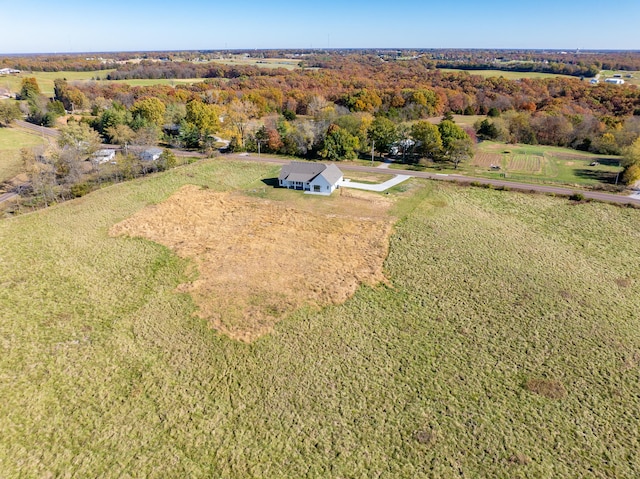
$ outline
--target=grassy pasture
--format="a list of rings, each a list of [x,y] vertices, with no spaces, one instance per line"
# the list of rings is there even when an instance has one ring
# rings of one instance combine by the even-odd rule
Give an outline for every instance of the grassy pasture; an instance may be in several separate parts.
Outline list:
[[[284,68],[290,70],[298,69],[301,59],[290,58],[250,58],[239,55],[229,58],[225,58],[213,60],[214,63],[219,63],[232,66],[253,66],[263,68]]]
[[[473,70],[451,69],[444,69],[438,69],[444,72],[460,72],[465,71],[472,75],[479,75],[487,78],[494,77],[502,77],[506,79],[513,80],[528,78],[532,79],[562,77],[569,77],[565,75],[537,72],[519,72],[495,70]]]
[[[15,93],[20,91],[22,80],[28,77],[35,77],[42,92],[42,93],[49,96],[53,96],[54,92],[54,80],[62,78],[66,78],[70,82],[74,81],[87,80],[94,78],[106,76],[111,70],[98,70],[100,71],[78,72],[71,71],[51,72],[25,72],[15,75],[0,76],[0,86],[4,87]]]
[[[187,183],[221,191],[258,189],[277,174],[278,167],[214,160],[100,190],[80,199],[45,210],[0,222],[1,259],[0,318],[0,468],[5,477],[427,477],[635,477],[640,474],[640,417],[640,278],[633,258],[640,257],[639,211],[598,204],[573,204],[565,200],[410,180],[384,196],[397,200],[391,211],[399,217],[385,264],[388,286],[362,287],[346,303],[321,309],[304,308],[277,325],[275,332],[247,345],[218,334],[195,316],[192,298],[174,291],[178,284],[195,278],[194,265],[157,244],[140,239],[108,237],[107,229],[148,205],[161,202]],[[285,191],[293,201],[322,205],[322,199]]]
[[[20,150],[23,148],[30,148],[41,144],[45,141],[39,136],[29,133],[18,128],[0,128],[0,183],[8,180],[14,177],[20,173],[22,161],[20,157]]]

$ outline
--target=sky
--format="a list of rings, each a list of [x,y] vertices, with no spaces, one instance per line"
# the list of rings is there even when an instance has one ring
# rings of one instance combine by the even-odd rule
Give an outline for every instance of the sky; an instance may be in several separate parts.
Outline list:
[[[0,0],[0,53],[31,53],[242,49],[313,48],[517,48],[573,50],[578,49],[615,49],[640,50],[640,0],[595,1],[591,0],[483,1],[458,0],[454,2],[425,0],[321,0],[208,1],[196,0],[114,0],[107,2],[100,0],[23,0],[19,2]]]

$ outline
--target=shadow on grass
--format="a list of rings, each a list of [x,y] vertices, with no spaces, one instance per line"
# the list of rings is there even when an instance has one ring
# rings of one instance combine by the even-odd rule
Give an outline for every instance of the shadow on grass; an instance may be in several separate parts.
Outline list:
[[[619,166],[621,160],[609,158],[598,158],[594,160],[599,163],[599,164],[607,166],[611,166],[615,167]]]
[[[261,180],[265,185],[272,187],[274,187],[274,188],[279,186],[278,178],[266,178]]]
[[[600,171],[596,170],[582,169],[577,169],[573,171],[575,175],[580,178],[594,180],[602,183],[609,184],[615,184],[617,173],[615,172]]]

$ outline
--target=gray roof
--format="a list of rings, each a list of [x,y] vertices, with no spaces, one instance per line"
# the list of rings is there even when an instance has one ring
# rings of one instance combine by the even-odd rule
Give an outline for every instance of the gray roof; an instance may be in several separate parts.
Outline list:
[[[298,162],[294,161],[289,164],[282,167],[279,177],[279,180],[283,180],[303,182],[309,182],[327,168],[325,164],[316,163]]]
[[[321,174],[329,183],[333,185],[339,181],[343,177],[343,173],[341,171],[335,164],[329,164],[326,168]]]

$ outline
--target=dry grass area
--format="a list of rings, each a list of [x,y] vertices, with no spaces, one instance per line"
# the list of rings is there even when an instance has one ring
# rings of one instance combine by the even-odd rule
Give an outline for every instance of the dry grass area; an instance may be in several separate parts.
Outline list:
[[[353,295],[360,284],[374,285],[385,280],[382,272],[383,262],[387,255],[392,223],[388,218],[376,219],[312,212],[290,207],[278,202],[234,194],[214,192],[188,184],[163,203],[146,208],[130,218],[112,227],[109,234],[145,238],[169,247],[181,257],[194,260],[200,275],[195,281],[180,285],[178,289],[191,294],[199,309],[199,315],[210,321],[214,328],[237,340],[250,342],[271,331],[275,323],[299,308],[308,305],[318,307],[341,303]]]

